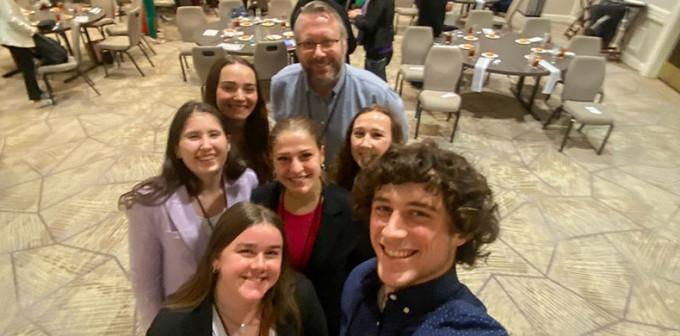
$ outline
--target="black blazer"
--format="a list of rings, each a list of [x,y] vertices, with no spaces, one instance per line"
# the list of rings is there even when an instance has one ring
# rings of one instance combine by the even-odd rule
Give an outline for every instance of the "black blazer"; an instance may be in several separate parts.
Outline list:
[[[416,5],[418,9],[418,19],[417,26],[429,26],[433,28],[433,37],[438,37],[441,33],[443,31],[445,18],[447,0],[416,0]]]
[[[394,11],[394,0],[371,0],[368,5],[365,14],[357,16],[355,20],[355,25],[359,30],[359,35],[358,39],[364,47],[368,59],[379,59],[386,56],[391,51],[394,33],[393,29]]]
[[[212,311],[213,299],[209,298],[192,310],[172,310],[164,308],[157,314],[146,334],[148,336],[212,336]],[[328,336],[325,319],[322,308],[317,298],[311,282],[303,276],[297,274],[295,293],[303,325],[303,334],[290,326],[276,326],[277,336]]]
[[[339,331],[340,319],[340,303],[343,284],[352,269],[360,263],[374,256],[368,236],[368,227],[361,222],[352,219],[350,195],[347,191],[335,185],[325,185],[322,191],[323,201],[321,225],[306,269],[299,271],[309,278],[313,285],[324,310],[328,324],[328,330],[330,335],[337,335]],[[279,201],[283,188],[279,182],[272,182],[255,189],[251,195],[251,201],[265,206],[276,212],[278,209]]]

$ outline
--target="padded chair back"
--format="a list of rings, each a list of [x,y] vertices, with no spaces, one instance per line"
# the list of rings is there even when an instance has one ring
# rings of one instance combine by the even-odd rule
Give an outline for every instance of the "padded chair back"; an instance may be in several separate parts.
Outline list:
[[[425,63],[426,56],[433,43],[432,27],[424,26],[407,26],[402,42],[401,53],[401,64],[421,65]]]
[[[94,6],[102,8],[105,14],[105,17],[108,18],[114,19],[115,17],[116,9],[116,5],[114,0],[91,0],[90,3]]]
[[[525,23],[524,27],[521,33],[521,35],[528,37],[533,37],[538,36],[542,37],[546,33],[551,33],[551,23],[549,19],[541,18],[528,18]]]
[[[194,67],[200,79],[202,85],[205,85],[206,78],[209,71],[213,64],[218,60],[226,57],[226,51],[222,47],[218,46],[198,46],[192,48],[192,54]]]
[[[141,26],[141,18],[140,11],[139,7],[131,10],[128,15],[128,20],[127,24],[128,28],[128,35],[131,47],[137,45],[141,42],[141,33],[142,35]]]
[[[81,40],[80,24],[75,20],[71,20],[71,42],[72,46],[73,56],[77,64],[80,65],[82,61],[82,54],[80,46]]]
[[[423,89],[428,90],[454,92],[456,91],[458,82],[462,71],[462,63],[463,55],[461,51],[458,47],[435,45],[430,48],[425,63]]]
[[[569,65],[564,80],[564,87],[561,95],[562,101],[578,101],[593,102],[597,94],[601,92],[605,76],[605,72],[606,62],[604,57],[596,56],[576,56]]]
[[[271,77],[288,64],[288,53],[285,44],[281,41],[276,42],[272,41],[260,42],[256,44],[254,56],[254,64],[259,80],[269,80]]]
[[[574,52],[575,55],[582,56],[600,56],[601,52],[602,41],[600,37],[594,36],[589,36],[579,35],[573,37],[570,42],[568,46],[568,50]]]
[[[207,18],[203,10],[200,6],[182,6],[177,9],[176,21],[181,38],[183,42],[194,42],[193,37],[196,30],[200,29],[207,24]]]
[[[494,20],[493,21],[494,16],[492,11],[487,10],[471,10],[465,24],[465,31],[474,25],[476,25],[478,29],[487,28],[492,28]]]
[[[231,19],[232,9],[237,8],[244,5],[241,0],[220,0],[218,7],[218,12],[220,19],[223,23],[229,23]]]
[[[268,12],[267,16],[270,17],[287,18],[291,17],[291,15],[293,8],[292,2],[289,0],[272,0],[269,4]]]
[[[394,4],[395,8],[410,8],[414,7],[414,0],[395,0]]]

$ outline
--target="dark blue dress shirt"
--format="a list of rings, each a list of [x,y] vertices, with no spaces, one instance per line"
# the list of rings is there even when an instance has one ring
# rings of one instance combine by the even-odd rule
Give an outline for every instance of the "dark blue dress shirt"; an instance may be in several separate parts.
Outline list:
[[[358,336],[367,335],[375,336],[410,335],[426,336],[435,335],[460,336],[483,335],[507,335],[507,331],[487,313],[483,303],[464,285],[457,278],[455,267],[437,279],[387,294],[387,300],[382,313],[378,306],[378,292],[381,286],[376,269],[376,259],[374,258],[359,265],[352,271],[345,284],[342,296],[342,323],[340,335]]]

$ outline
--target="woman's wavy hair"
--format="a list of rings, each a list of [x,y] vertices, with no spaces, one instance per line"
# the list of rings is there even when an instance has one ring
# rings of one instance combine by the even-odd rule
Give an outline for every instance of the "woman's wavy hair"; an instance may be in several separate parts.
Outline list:
[[[444,206],[451,219],[450,234],[458,233],[467,241],[457,249],[455,263],[474,265],[478,258],[485,258],[490,254],[483,251],[483,246],[494,241],[499,233],[499,226],[497,205],[493,199],[492,191],[488,185],[485,177],[478,172],[465,158],[453,152],[438,148],[435,142],[428,141],[405,146],[393,145],[385,154],[359,173],[353,187],[354,213],[369,223],[372,202],[376,191],[381,187],[388,184],[398,185],[408,183],[423,184],[426,191],[436,195],[441,195]]]
[[[360,169],[360,167],[354,159],[351,152],[351,138],[355,122],[360,115],[371,112],[377,112],[386,115],[390,121],[390,128],[392,140],[392,144],[404,144],[402,127],[401,123],[397,117],[386,107],[378,104],[374,104],[363,108],[354,116],[349,127],[346,132],[344,145],[338,154],[335,165],[332,170],[331,175],[336,184],[348,190],[352,190],[355,178]]]
[[[284,242],[280,277],[271,289],[267,291],[261,302],[262,316],[259,335],[264,336],[269,335],[269,331],[272,327],[281,326],[292,326],[298,331],[302,330],[300,313],[294,294],[295,287],[294,272],[287,262],[287,249],[282,221],[275,213],[265,207],[247,202],[242,202],[236,204],[225,211],[216,224],[208,244],[206,251],[200,260],[195,274],[174,293],[169,296],[163,306],[169,309],[191,310],[197,307],[207,299],[213,299],[216,285],[219,280],[218,273],[213,272],[212,263],[219,257],[223,250],[237,238],[245,230],[255,225],[271,225],[279,231]]]
[[[177,155],[176,151],[187,121],[192,114],[198,112],[211,114],[218,120],[223,131],[226,136],[226,121],[223,115],[212,106],[208,104],[191,100],[185,103],[178,109],[171,122],[166,145],[165,155],[162,165],[160,175],[145,180],[135,185],[132,190],[120,196],[118,203],[120,209],[128,209],[137,203],[148,206],[161,204],[166,201],[169,196],[182,186],[186,187],[189,195],[198,195],[201,191],[201,185],[200,180],[185,164]],[[237,180],[246,169],[245,162],[239,158],[237,149],[232,147],[228,153],[224,168],[224,178],[228,181]]]
[[[217,108],[217,99],[216,94],[219,83],[221,71],[226,66],[237,64],[244,65],[253,71],[256,81],[256,85],[258,98],[253,111],[246,119],[243,134],[247,138],[239,152],[245,160],[250,168],[254,170],[257,175],[260,184],[264,184],[272,179],[272,167],[270,161],[270,149],[267,142],[269,135],[269,122],[266,104],[259,82],[256,70],[252,64],[243,58],[231,55],[221,59],[217,60],[210,69],[206,79],[203,101]]]

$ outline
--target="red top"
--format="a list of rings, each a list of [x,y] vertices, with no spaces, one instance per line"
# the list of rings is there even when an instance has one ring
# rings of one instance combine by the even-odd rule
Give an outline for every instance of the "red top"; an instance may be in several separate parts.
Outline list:
[[[278,209],[278,213],[284,223],[284,227],[290,264],[298,271],[303,271],[306,267],[310,257],[320,227],[321,221],[322,200],[318,203],[316,208],[312,211],[308,213],[299,215],[290,212],[286,210],[283,204],[283,197],[281,197]]]

